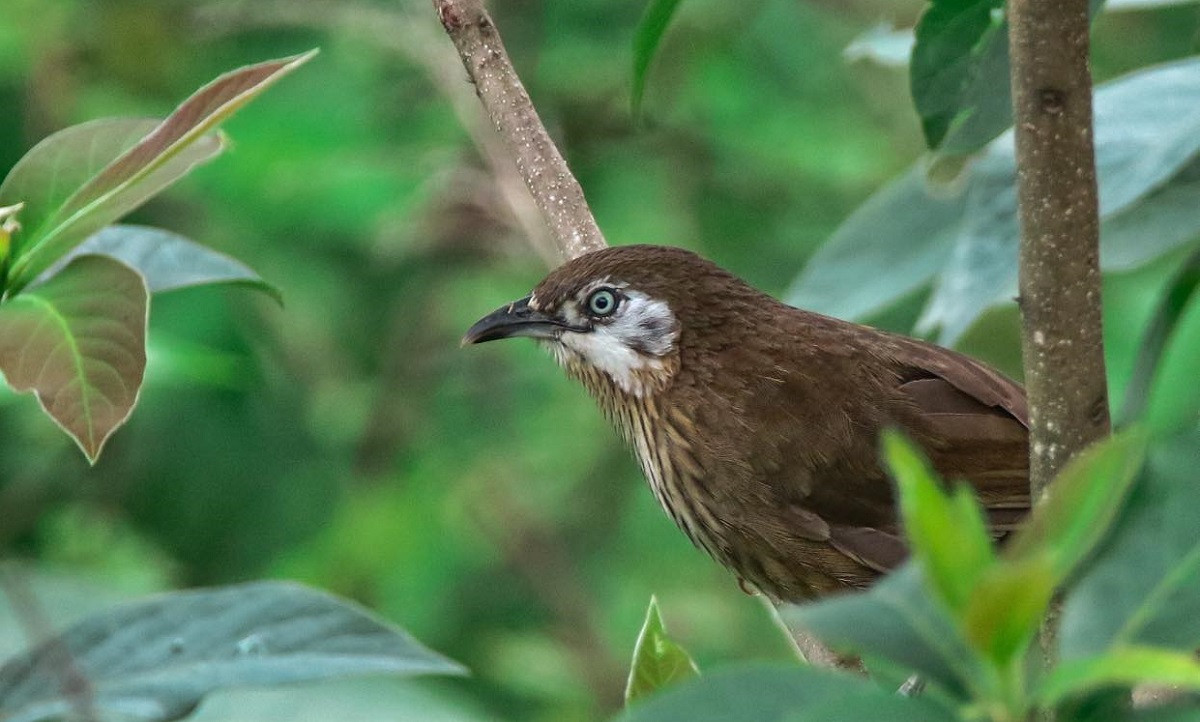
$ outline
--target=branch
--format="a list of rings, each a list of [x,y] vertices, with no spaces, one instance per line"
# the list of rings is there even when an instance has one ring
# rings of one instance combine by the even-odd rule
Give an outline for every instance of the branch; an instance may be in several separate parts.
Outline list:
[[[507,55],[495,25],[479,0],[433,0],[438,16],[456,48],[488,116],[516,161],[517,167],[552,233],[562,257],[567,260],[607,246],[585,199],[582,190],[541,122]]]
[[[1109,433],[1110,424],[1102,334],[1098,204],[1092,130],[1092,87],[1089,66],[1089,29],[1088,0],[1009,0],[1010,41],[1018,176],[1018,202],[1022,234],[1019,264],[1020,307],[1023,315],[1022,343],[1031,421],[1030,488],[1035,501],[1071,456]]]
[[[1018,203],[1021,231],[1019,262],[1019,303],[1022,314],[1022,350],[1030,418],[1030,492],[1035,504],[1045,493],[1049,484],[1070,458],[1111,431],[1102,332],[1098,200],[1093,141],[1092,88],[1089,64],[1089,0],[1009,0],[1009,32],[1016,144]],[[1056,647],[1060,603],[1051,604],[1039,636],[1044,656],[1051,663]]]

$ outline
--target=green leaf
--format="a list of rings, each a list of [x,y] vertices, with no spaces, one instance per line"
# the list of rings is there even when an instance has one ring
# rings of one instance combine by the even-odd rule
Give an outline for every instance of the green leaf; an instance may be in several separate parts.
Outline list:
[[[934,0],[915,28],[915,43],[910,66],[910,82],[914,103],[920,117],[928,148],[950,154],[973,153],[1012,125],[1012,109],[1008,29],[1003,0]],[[1089,0],[1090,12],[1095,15],[1104,0]]]
[[[1016,263],[1019,232],[1017,220],[1012,132],[992,142],[979,157],[972,159],[956,182],[939,188],[923,185],[924,160],[870,199],[844,223],[800,275],[788,296],[789,303],[854,320],[878,311],[933,282],[934,292],[925,306],[918,326],[923,333],[938,330],[941,343],[952,344],[992,305],[1010,302],[1016,291]],[[1102,264],[1105,270],[1122,270],[1142,264],[1200,238],[1200,84],[1200,59],[1191,58],[1133,73],[1097,88],[1095,99],[1096,144],[1102,213]],[[879,279],[877,283],[863,284],[861,278]]]
[[[1117,647],[1100,656],[1064,661],[1052,668],[1034,691],[1034,697],[1041,706],[1051,708],[1072,697],[1076,697],[1113,687],[1131,688],[1143,684],[1160,684],[1173,686],[1188,690],[1200,691],[1200,662],[1193,653],[1174,651],[1150,647]]]
[[[983,675],[977,659],[946,612],[943,604],[934,599],[918,567],[911,562],[886,577],[866,592],[831,597],[810,604],[785,606],[780,614],[789,624],[807,630],[838,651],[888,660],[909,673],[918,673],[929,683],[938,685],[951,694],[963,694],[969,680]]]
[[[982,93],[981,82],[994,79],[995,70],[984,74],[983,69],[1008,68],[1007,26],[1003,21],[1003,0],[934,0],[921,18],[915,30],[915,43],[910,66],[910,82],[913,98],[929,149],[940,148],[955,124],[962,125],[980,113],[979,104],[989,102],[987,116],[992,121],[984,124],[985,130],[968,136],[977,148],[1002,131],[1010,123],[1011,111],[999,112],[1006,106],[1011,107],[1010,89],[997,83]],[[959,140],[947,152],[970,152],[972,143]]]
[[[1091,446],[1076,456],[1054,480],[1030,519],[1015,535],[1004,550],[1006,559],[1017,561],[1048,557],[1055,585],[1065,580],[1105,537],[1115,521],[1144,461],[1146,441],[1142,431],[1132,429],[1114,435]]]
[[[1073,584],[1065,599],[1060,631],[1061,656],[1068,659],[1100,655],[1113,646],[1156,646],[1190,652],[1200,646],[1200,486],[1196,481],[1200,463],[1200,425],[1194,424],[1189,431],[1152,442],[1143,472],[1129,496],[1117,525],[1082,576]]]
[[[175,720],[190,714],[205,695],[228,687],[274,685],[366,675],[462,674],[462,667],[426,649],[402,631],[390,626],[355,605],[291,583],[263,582],[223,588],[165,594],[89,617],[60,636],[0,667],[0,718],[33,721],[56,719],[72,710],[71,691],[63,686],[63,653],[68,655],[74,671],[90,682],[90,703],[101,713],[114,714],[136,710],[138,719],[147,722]]]
[[[645,698],[666,687],[699,675],[699,670],[685,649],[667,635],[656,598],[652,597],[649,605],[644,623],[636,643],[625,695],[626,704]]]
[[[635,118],[640,117],[642,101],[649,68],[668,26],[681,0],[650,0],[635,31],[633,54],[632,89],[631,99],[632,113]]]
[[[142,275],[151,294],[204,285],[235,283],[250,285],[272,295],[277,301],[281,300],[280,293],[246,265],[235,259],[194,242],[178,234],[159,228],[131,225],[113,225],[105,228],[89,237],[43,275],[53,275],[57,268],[82,255],[94,254],[111,257],[129,266]]]
[[[914,28],[898,28],[885,22],[871,27],[852,40],[843,51],[843,57],[849,61],[867,60],[882,66],[900,68],[909,66],[916,40]],[[1200,0],[1107,0],[1104,4],[1104,10],[1114,12],[1135,11],[1195,3]],[[956,73],[966,75],[971,69],[950,67],[936,67],[931,56],[927,60],[931,66],[925,70],[932,75],[927,80],[930,86]],[[998,66],[996,71],[984,72],[977,68],[973,69],[976,76],[999,78]],[[935,95],[921,98],[923,102],[930,102],[933,107],[938,107],[936,100],[947,101],[945,96],[939,98]],[[987,141],[1006,126],[1000,126],[989,136],[984,132],[975,147]],[[976,43],[975,50],[996,52],[1000,48],[993,48],[985,43]],[[1011,105],[1010,97],[1002,93],[994,93],[977,100],[986,102],[996,96],[1002,96]],[[980,118],[989,115],[977,106],[969,115]],[[972,145],[962,137],[956,137],[957,144],[969,149]],[[1009,110],[997,104],[994,112],[1004,115],[1011,115]],[[930,119],[935,123],[953,120],[954,113],[947,119]],[[951,47],[941,46],[937,50],[950,51]],[[955,83],[949,82],[946,89],[956,88]],[[983,57],[976,57],[978,64],[983,65]],[[932,91],[933,87],[922,87],[925,92]],[[977,119],[975,127],[985,126]],[[1001,60],[1008,62],[1006,53]],[[996,122],[991,122],[991,126],[996,129]]]
[[[1181,175],[1200,151],[1200,59],[1192,58],[1136,72],[1104,85],[1094,94],[1095,144],[1102,221],[1129,210],[1155,190]],[[1017,251],[1019,240],[1015,186],[1016,172],[1011,131],[990,144],[982,156],[973,164],[966,188],[966,208],[951,257],[936,281],[934,291],[917,325],[924,333],[940,327],[940,341],[951,344],[990,306],[1014,297],[1017,285]],[[1142,244],[1147,229],[1138,234],[1125,232],[1125,239],[1136,246]],[[1194,225],[1200,222],[1200,204],[1190,207]]]
[[[1121,406],[1121,425],[1128,424],[1140,418],[1146,411],[1152,387],[1160,369],[1163,355],[1181,318],[1189,307],[1189,299],[1200,298],[1194,291],[1200,286],[1200,249],[1196,249],[1174,274],[1147,325],[1132,373]],[[1169,369],[1163,369],[1169,381],[1165,385],[1172,399],[1183,399],[1181,407],[1185,413],[1175,415],[1191,420],[1200,407],[1200,396],[1194,396],[1189,405],[1186,390],[1197,385],[1186,382],[1185,378],[1171,379]],[[1156,415],[1149,425],[1151,431],[1170,428],[1172,424],[1163,422],[1161,415]],[[1200,333],[1193,347],[1197,353],[1187,354],[1189,375],[1193,370],[1190,361],[1200,356]],[[1200,299],[1192,307],[1191,314],[1197,319],[1191,324],[1200,330]],[[1186,330],[1175,343],[1187,343]]]
[[[1192,426],[1200,416],[1200,384],[1196,384],[1196,361],[1200,356],[1200,293],[1192,292],[1190,299],[1181,311],[1180,316],[1157,364],[1147,403],[1146,425],[1155,435],[1173,435]],[[1185,285],[1190,282],[1181,276],[1180,282]]]
[[[223,147],[220,136],[209,134],[215,127],[282,77],[311,58],[316,50],[305,54],[249,66],[224,74],[195,93],[137,143],[90,178],[51,212],[38,230],[33,232],[20,253],[14,255],[8,283],[10,293],[16,293],[88,236],[121,217],[187,173],[193,166],[215,156]]]
[[[1043,616],[1054,594],[1055,582],[1052,564],[1048,554],[1014,561],[1004,560],[990,567],[970,591],[971,595],[964,613],[964,627],[967,637],[976,648],[985,654],[1000,668],[1005,668],[1026,650],[1038,631]]]
[[[38,237],[49,220],[71,195],[112,162],[126,152],[160,123],[156,119],[133,118],[107,118],[90,121],[63,129],[43,139],[18,161],[0,186],[0,205],[24,203],[18,218],[23,229],[13,237],[12,256],[20,256],[29,245],[29,240]]]
[[[1101,236],[1101,256],[1105,271],[1122,271],[1136,269],[1176,249],[1200,239],[1200,212],[1196,211],[1200,203],[1200,160],[1194,158],[1165,184],[1152,191],[1125,210],[1108,217],[1103,222]]]
[[[858,722],[864,719],[888,720],[892,722],[947,722],[958,718],[931,700],[920,697],[906,698],[882,689],[865,679],[810,667],[753,665],[722,670],[691,680],[630,708],[615,718],[621,722],[728,722],[732,720],[752,720],[756,722]]]
[[[859,318],[884,309],[900,298],[927,285],[944,266],[954,244],[966,203],[961,194],[941,193],[928,184],[924,168],[917,165],[879,191],[858,208],[813,255],[785,296],[789,304],[843,318]],[[863,283],[862,278],[873,278],[872,283]]]
[[[397,679],[370,677],[321,682],[310,686],[277,688],[249,688],[222,692],[207,699],[192,720],[196,722],[414,722],[496,722],[497,717],[483,709],[475,694],[459,691],[463,686],[434,685],[421,678]]]
[[[962,612],[979,578],[994,563],[994,554],[981,510],[969,489],[960,486],[951,497],[943,492],[932,468],[921,452],[899,432],[888,428],[882,438],[884,457],[899,487],[899,502],[906,534],[913,553],[941,598],[955,614]]]
[[[108,438],[128,417],[136,403],[144,372],[148,293],[141,277],[123,264],[102,256],[81,256],[44,284],[0,305],[0,369],[15,391],[34,391],[45,412],[73,438],[93,464]]]

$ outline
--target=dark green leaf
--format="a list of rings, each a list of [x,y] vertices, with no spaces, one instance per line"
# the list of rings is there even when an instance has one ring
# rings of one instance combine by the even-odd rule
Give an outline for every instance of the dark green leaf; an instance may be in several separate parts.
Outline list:
[[[971,115],[979,112],[977,106],[980,101],[998,97],[997,106],[1012,106],[1006,84],[993,83],[986,93],[981,92],[980,82],[996,79],[981,72],[982,67],[1008,66],[1007,32],[1003,17],[1003,0],[933,0],[916,27],[914,48],[910,68],[910,82],[914,103],[921,120],[927,144],[931,149],[940,148],[954,125],[964,123]],[[967,143],[959,143],[958,147],[944,149],[950,152],[969,152],[990,140],[1010,123],[1011,110],[1007,116],[990,113],[995,119],[991,125],[1000,124],[991,135],[977,134],[974,149]]]
[[[1178,323],[1200,283],[1200,249],[1196,249],[1182,265],[1168,285],[1157,306],[1146,329],[1132,374],[1121,405],[1121,425],[1131,423],[1140,418],[1146,410],[1152,386],[1164,352]],[[1180,379],[1181,383],[1171,383],[1168,387],[1173,395],[1177,394],[1194,385]],[[1191,353],[1189,361],[1200,356]],[[1200,408],[1199,403],[1190,410]],[[1152,425],[1152,431],[1160,428]],[[1200,320],[1200,310],[1196,315]],[[1183,407],[1187,409],[1186,399]]]
[[[389,626],[355,605],[291,583],[265,582],[218,589],[170,593],[94,616],[68,629],[61,637],[0,666],[0,717],[32,722],[60,717],[72,709],[72,701],[63,690],[63,651],[76,671],[90,682],[90,702],[102,713],[133,713],[144,722],[176,720],[190,713],[206,694],[228,687],[273,685],[365,675],[461,674],[462,668],[425,648],[402,631]]]
[[[45,412],[75,440],[91,462],[95,462],[109,436],[127,419],[137,401],[145,365],[145,336],[149,299],[143,279],[135,272],[115,260],[95,255],[78,257],[47,282],[0,305],[0,369],[14,390],[35,392]]]
[[[852,40],[843,51],[843,57],[849,61],[867,60],[883,66],[901,68],[909,65],[915,43],[915,30],[910,28],[898,28],[885,22],[871,27]],[[1199,0],[1108,0],[1104,4],[1104,10],[1113,12],[1134,11],[1188,4],[1194,4]],[[970,118],[985,118],[990,114],[976,107]],[[935,75],[950,74],[950,68],[943,68],[941,74],[935,66],[928,69]],[[979,70],[977,74],[984,77],[999,77],[999,73]],[[1009,96],[995,92],[994,96],[1003,96],[1006,104],[1010,104]],[[990,136],[981,134],[985,142],[995,135],[1002,127]],[[955,138],[966,147],[971,147],[963,138]],[[996,112],[1007,115],[1008,110],[997,107]],[[937,97],[925,99],[932,103]],[[1002,59],[1006,63],[1008,59],[1006,53]],[[944,46],[942,50],[951,50]],[[938,76],[933,81],[942,79]],[[986,102],[989,98],[981,99]]]
[[[1056,706],[1066,699],[1113,687],[1131,688],[1143,684],[1157,684],[1168,685],[1182,689],[1200,691],[1200,662],[1193,653],[1146,647],[1117,647],[1100,656],[1064,661],[1052,668],[1033,693],[1039,705],[1049,708]]]
[[[1090,447],[1073,458],[1053,482],[1032,516],[1005,548],[1004,557],[1014,560],[1026,560],[1046,556],[1051,564],[1054,585],[1063,582],[1104,538],[1113,524],[1143,463],[1146,443],[1143,433],[1136,429],[1121,432]]]
[[[884,457],[899,488],[899,501],[906,534],[913,552],[936,591],[952,612],[958,614],[964,609],[979,578],[994,563],[994,554],[980,507],[968,489],[960,487],[952,497],[943,492],[932,468],[919,450],[899,432],[887,429],[883,436]]]
[[[632,90],[631,100],[633,117],[639,117],[647,76],[651,63],[674,14],[681,0],[650,0],[635,32],[633,55]]]
[[[967,637],[975,647],[988,656],[997,667],[1005,668],[1026,650],[1038,631],[1043,616],[1055,592],[1055,580],[1052,562],[1047,554],[1013,561],[1003,560],[989,568],[971,590],[971,596],[964,613],[964,626]]]
[[[1103,654],[1111,646],[1157,646],[1190,652],[1200,646],[1200,486],[1197,482],[1197,471],[1200,467],[1200,428],[1194,424],[1190,431],[1151,443],[1145,467],[1127,501],[1116,526],[1080,579],[1072,586],[1065,599],[1060,632],[1061,653],[1064,660]]]
[[[917,25],[910,69],[910,81],[914,103],[921,119],[928,147],[949,154],[973,153],[1008,128],[1012,122],[1008,29],[1003,0],[934,0]],[[1090,0],[1090,11],[1094,15],[1104,0]]]
[[[789,624],[810,631],[827,644],[840,651],[886,659],[910,673],[918,673],[930,683],[939,685],[952,694],[962,693],[966,679],[981,674],[977,660],[939,602],[932,598],[918,568],[908,563],[865,592],[838,596],[809,604],[785,607],[780,613]]]
[[[47,212],[46,219],[14,256],[9,278],[9,288],[13,293],[20,290],[88,236],[121,217],[184,175],[197,164],[214,157],[224,147],[220,137],[210,133],[215,127],[282,77],[312,57],[313,53],[257,64],[226,73],[199,90],[133,146],[99,170]],[[27,171],[44,182],[46,171]],[[49,194],[57,199],[61,194]]]
[[[626,703],[645,698],[666,687],[696,676],[700,672],[685,649],[667,635],[656,599],[652,596],[647,612],[645,621],[636,643],[625,694]]]
[[[631,708],[616,718],[622,722],[726,722],[733,720],[752,720],[756,722],[858,722],[864,719],[884,719],[894,722],[934,722],[957,719],[928,699],[901,697],[884,690],[864,679],[809,667],[786,667],[755,665],[723,670],[684,683]]]
[[[209,284],[230,283],[246,284],[264,290],[280,301],[280,294],[249,267],[235,259],[194,242],[178,234],[159,228],[130,225],[114,225],[105,228],[89,237],[46,273],[52,276],[57,267],[80,255],[93,254],[109,256],[133,268],[143,276],[151,293],[157,293]]]
[[[1147,406],[1146,425],[1155,435],[1170,435],[1191,427],[1200,416],[1200,384],[1196,383],[1197,359],[1200,359],[1200,294],[1193,292],[1190,299],[1181,312],[1172,334],[1166,345],[1154,375]]]

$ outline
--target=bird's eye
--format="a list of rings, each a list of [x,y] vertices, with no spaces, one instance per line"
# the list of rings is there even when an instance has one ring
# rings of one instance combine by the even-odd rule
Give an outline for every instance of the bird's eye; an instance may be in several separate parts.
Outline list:
[[[588,312],[595,317],[605,317],[611,315],[617,308],[619,300],[613,289],[601,288],[590,294],[586,303]]]

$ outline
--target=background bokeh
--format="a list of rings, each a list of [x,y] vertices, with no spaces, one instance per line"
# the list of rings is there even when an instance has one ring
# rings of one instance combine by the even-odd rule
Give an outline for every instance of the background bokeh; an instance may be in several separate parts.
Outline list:
[[[427,0],[355,1],[0,0],[0,169],[7,169],[39,139],[64,126],[105,115],[163,115],[193,90],[226,69],[319,46],[323,53],[225,124],[233,148],[130,218],[177,231],[243,259],[283,292],[285,305],[244,289],[189,289],[153,299],[147,381],[138,408],[92,469],[31,399],[0,390],[0,555],[23,560],[49,618],[60,621],[124,597],[160,589],[270,577],[294,578],[357,599],[474,671],[467,681],[352,685],[348,694],[384,708],[419,707],[418,719],[590,720],[619,706],[626,665],[648,598],[657,593],[670,629],[706,668],[733,660],[788,657],[790,651],[761,606],[689,543],[658,510],[632,460],[586,396],[529,343],[459,349],[459,335],[476,317],[525,292],[544,274],[547,241],[532,205],[479,112],[472,89]],[[914,0],[692,0],[683,4],[651,73],[640,123],[629,112],[631,42],[643,2],[495,0],[493,12],[535,103],[577,174],[610,243],[670,243],[696,249],[771,293],[782,293],[813,251],[864,198],[919,157],[923,147],[903,68],[842,54],[850,42],[882,21],[911,25],[924,3]],[[1200,21],[1194,6],[1104,16],[1096,27],[1096,78],[1195,52]],[[1154,265],[1107,279],[1106,319],[1115,388],[1126,376],[1163,269]],[[1009,308],[988,313],[962,346],[1017,374],[1016,312]],[[919,294],[872,320],[907,332],[920,306]],[[0,602],[0,652],[14,652],[25,640],[7,606]],[[320,705],[283,696],[313,716]]]

